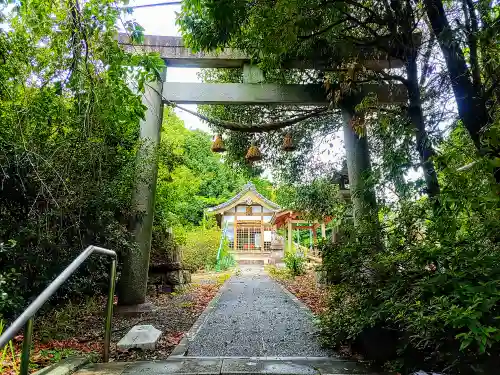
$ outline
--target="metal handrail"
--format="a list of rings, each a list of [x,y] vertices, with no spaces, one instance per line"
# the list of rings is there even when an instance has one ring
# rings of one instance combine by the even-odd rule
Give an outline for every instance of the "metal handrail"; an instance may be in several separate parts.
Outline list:
[[[29,371],[29,363],[33,330],[33,322],[34,316],[44,303],[48,301],[55,293],[59,288],[79,267],[92,253],[96,253],[111,256],[112,260],[110,271],[110,276],[106,315],[104,339],[103,359],[104,363],[109,361],[109,351],[111,336],[111,324],[113,312],[114,295],[116,279],[116,271],[117,255],[114,251],[94,246],[88,246],[64,271],[51,282],[48,286],[26,309],[7,329],[0,337],[0,348],[4,347],[23,327],[25,327],[21,358],[20,375],[27,375]]]

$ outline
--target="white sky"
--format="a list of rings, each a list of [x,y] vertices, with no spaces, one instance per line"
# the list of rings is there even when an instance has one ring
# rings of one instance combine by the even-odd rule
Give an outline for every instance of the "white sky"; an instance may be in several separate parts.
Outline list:
[[[169,5],[167,6],[162,6],[134,9],[133,14],[127,17],[135,20],[145,29],[144,33],[148,34],[168,36],[181,36],[178,28],[175,23],[176,19],[176,12],[180,12],[181,5]],[[167,82],[200,82],[197,76],[199,68],[167,68]],[[208,132],[211,132],[207,124],[196,117],[176,108],[175,112],[185,123],[186,127],[193,129],[201,129]],[[129,6],[151,4],[165,2],[164,0],[131,0]],[[183,105],[188,109],[196,111],[197,105]]]

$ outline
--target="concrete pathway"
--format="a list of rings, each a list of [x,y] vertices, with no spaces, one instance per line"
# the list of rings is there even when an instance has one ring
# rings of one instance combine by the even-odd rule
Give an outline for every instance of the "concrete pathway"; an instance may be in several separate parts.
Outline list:
[[[200,316],[201,323],[194,326],[187,347],[187,354],[184,347],[178,347],[183,354],[160,361],[122,362],[99,364],[89,364],[78,371],[74,375],[198,375],[329,375],[333,374],[352,375],[356,374],[375,375],[361,364],[334,356],[326,358],[330,353],[320,347],[316,335],[310,312],[295,301],[294,297],[263,273],[263,268],[244,266],[240,276],[233,276],[222,288],[219,300]],[[59,375],[61,372],[52,372],[44,375]]]
[[[320,347],[313,322],[313,315],[306,309],[302,308],[274,281],[264,273],[262,266],[241,266],[241,275],[232,277],[223,287],[221,296],[212,310],[205,318],[194,337],[189,338],[187,356],[214,357],[325,357],[332,354]]]

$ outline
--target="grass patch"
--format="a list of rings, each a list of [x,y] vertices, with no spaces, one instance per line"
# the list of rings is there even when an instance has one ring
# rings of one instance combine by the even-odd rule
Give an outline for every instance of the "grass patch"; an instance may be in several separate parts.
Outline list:
[[[294,279],[292,274],[289,270],[288,268],[281,268],[277,267],[274,265],[266,265],[265,267],[265,271],[273,278],[279,281]]]
[[[62,340],[73,337],[81,331],[80,322],[84,321],[90,316],[96,316],[101,317],[105,308],[105,299],[102,297],[87,297],[84,301],[78,302],[68,302],[49,311],[35,321],[35,333],[42,343],[52,340]]]
[[[190,301],[186,302],[183,302],[179,304],[179,307],[184,308],[189,308],[193,307],[194,303]]]
[[[13,343],[11,339],[1,350],[0,361],[0,374],[4,374],[4,369],[6,374],[10,370],[14,371],[14,373],[18,373],[19,365],[18,360],[16,355],[16,351]],[[5,326],[3,320],[0,320],[0,335],[2,334]]]

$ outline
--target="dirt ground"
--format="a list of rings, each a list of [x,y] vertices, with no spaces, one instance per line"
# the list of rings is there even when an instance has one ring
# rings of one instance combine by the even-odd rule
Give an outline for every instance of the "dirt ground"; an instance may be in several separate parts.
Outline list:
[[[152,360],[158,360],[167,358],[184,335],[188,331],[228,277],[228,274],[198,274],[193,276],[192,285],[182,292],[161,294],[149,297],[153,305],[157,307],[156,311],[131,318],[122,316],[115,319],[112,337],[111,354],[111,359],[119,361]],[[123,351],[116,350],[116,344],[132,326],[137,324],[151,324],[162,332],[156,350],[152,351],[133,350]]]

